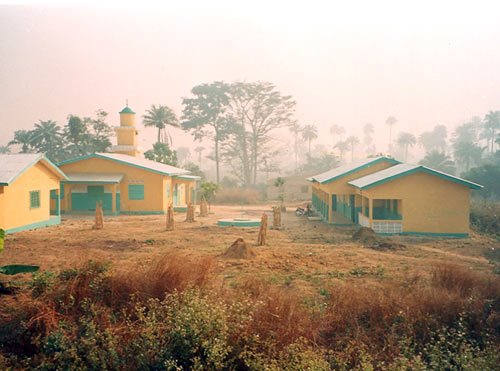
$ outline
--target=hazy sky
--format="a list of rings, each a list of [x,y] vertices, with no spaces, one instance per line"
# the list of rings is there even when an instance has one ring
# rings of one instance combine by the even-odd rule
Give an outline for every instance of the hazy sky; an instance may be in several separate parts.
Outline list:
[[[0,145],[8,143],[15,129],[29,129],[39,119],[52,119],[63,125],[68,114],[91,115],[98,107],[110,112],[110,123],[118,124],[118,113],[128,97],[130,106],[141,115],[152,103],[169,105],[180,115],[182,97],[188,96],[193,85],[216,80],[271,81],[284,93],[293,95],[297,102],[297,117],[302,124],[315,123],[320,129],[320,142],[328,143],[329,127],[334,123],[345,126],[349,134],[361,135],[361,126],[370,121],[381,131],[387,116],[394,115],[399,120],[395,131],[409,131],[415,134],[439,124],[454,126],[474,115],[483,115],[489,110],[500,108],[500,7],[493,2],[469,1],[467,6],[454,1],[413,2],[411,6],[402,1],[340,2],[280,2],[228,1],[182,2],[183,5],[141,6],[137,3],[122,1],[121,6],[77,5],[0,5]],[[152,128],[142,132],[142,147],[148,147],[155,137]],[[175,131],[173,137],[181,146],[190,144],[190,135]]]

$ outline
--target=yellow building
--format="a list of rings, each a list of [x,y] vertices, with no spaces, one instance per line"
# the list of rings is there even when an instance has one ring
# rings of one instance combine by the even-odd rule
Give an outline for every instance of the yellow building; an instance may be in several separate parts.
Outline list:
[[[62,180],[66,179],[65,175],[53,164],[41,154],[9,154],[0,156],[0,228],[10,233],[53,225],[60,223],[59,200],[59,185]]]
[[[394,160],[385,158],[369,159],[364,165],[354,167],[351,172],[339,174],[337,179],[341,184],[329,189],[313,177],[313,197],[314,207],[321,211],[327,220],[335,224],[336,218],[344,224],[357,224],[371,228],[379,234],[405,234],[460,237],[466,237],[469,233],[469,205],[470,189],[481,189],[482,186],[448,174],[423,166],[398,163]],[[340,196],[327,192],[342,189],[343,195]],[[323,207],[323,202],[328,204]]]
[[[138,157],[139,153],[137,145],[137,131],[135,127],[135,113],[127,106],[120,113],[120,127],[116,128],[117,138],[117,145],[110,149],[115,153],[97,153],[62,162],[58,165],[67,175],[68,179],[61,184],[61,210],[65,213],[82,213],[95,210],[96,202],[102,202],[104,212],[108,214],[164,214],[171,203],[177,211],[186,209],[188,203],[195,201],[196,180],[200,177],[190,175],[189,171],[168,165]]]

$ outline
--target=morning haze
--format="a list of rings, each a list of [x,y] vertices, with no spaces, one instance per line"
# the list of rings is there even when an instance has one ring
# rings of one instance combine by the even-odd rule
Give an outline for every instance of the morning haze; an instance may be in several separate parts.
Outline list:
[[[451,2],[438,6],[424,3],[418,6],[402,7],[395,2],[378,7],[330,4],[266,5],[258,2],[250,9],[227,2],[209,6],[202,3],[142,8],[134,4],[121,7],[39,5],[33,6],[0,6],[0,106],[2,110],[0,145],[7,145],[17,129],[30,129],[39,120],[54,120],[63,127],[69,114],[88,116],[100,108],[110,113],[108,123],[118,124],[117,112],[127,100],[140,116],[153,104],[169,105],[179,117],[182,112],[182,98],[188,96],[195,85],[217,81],[271,81],[281,93],[293,96],[297,103],[295,116],[301,125],[314,124],[320,134],[313,144],[333,145],[329,128],[334,124],[345,127],[345,137],[355,135],[362,139],[364,124],[373,123],[376,152],[386,152],[388,148],[386,118],[395,116],[394,140],[400,131],[417,135],[439,124],[448,126],[449,130],[476,115],[483,117],[488,111],[498,109],[500,104],[499,52],[494,47],[500,39],[494,9],[483,6],[467,7]],[[174,148],[194,145],[191,135],[173,128]],[[141,132],[141,145],[145,151],[155,140],[155,130],[146,129]]]

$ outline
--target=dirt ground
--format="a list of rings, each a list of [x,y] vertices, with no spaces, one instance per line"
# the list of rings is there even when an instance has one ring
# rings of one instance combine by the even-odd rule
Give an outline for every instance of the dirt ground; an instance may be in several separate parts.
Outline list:
[[[310,221],[305,217],[296,217],[292,206],[282,217],[283,229],[268,231],[268,244],[263,247],[256,247],[258,228],[217,227],[217,220],[221,218],[259,217],[266,211],[272,226],[271,205],[257,206],[212,206],[212,213],[206,218],[197,217],[194,223],[184,223],[185,213],[176,213],[176,229],[169,232],[165,231],[166,216],[127,216],[105,217],[104,230],[92,230],[93,217],[66,216],[59,226],[7,235],[4,252],[0,256],[0,265],[13,264],[36,264],[46,271],[54,271],[77,266],[90,259],[111,262],[112,269],[126,270],[149,264],[164,255],[173,252],[184,254],[186,258],[202,256],[214,257],[216,273],[222,285],[232,286],[245,277],[258,277],[275,284],[299,289],[305,293],[320,294],[333,285],[354,281],[373,283],[383,280],[396,280],[409,275],[425,275],[433,265],[440,263],[453,263],[465,265],[471,269],[492,272],[495,264],[487,258],[489,252],[500,249],[500,242],[474,233],[469,239],[450,239],[394,236],[385,240],[398,247],[391,249],[373,249],[352,240],[353,228],[331,226],[319,221]],[[256,253],[253,259],[227,259],[221,255],[239,237],[243,238]]]

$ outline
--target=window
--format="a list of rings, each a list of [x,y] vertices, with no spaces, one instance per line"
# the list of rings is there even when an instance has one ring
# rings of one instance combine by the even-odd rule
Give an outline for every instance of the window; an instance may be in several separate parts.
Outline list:
[[[132,184],[128,186],[128,195],[129,200],[144,200],[144,185],[142,185]]]
[[[30,191],[30,207],[31,209],[40,207],[40,191]]]

